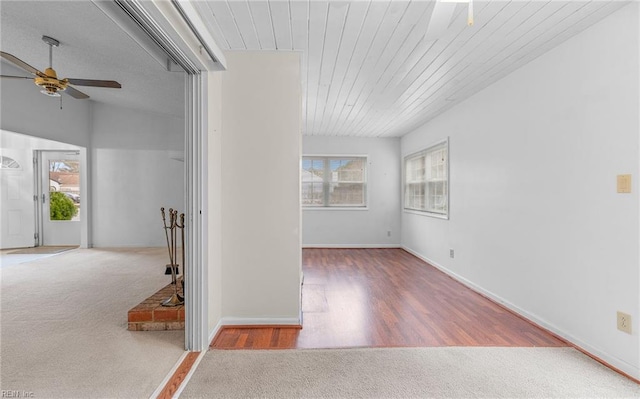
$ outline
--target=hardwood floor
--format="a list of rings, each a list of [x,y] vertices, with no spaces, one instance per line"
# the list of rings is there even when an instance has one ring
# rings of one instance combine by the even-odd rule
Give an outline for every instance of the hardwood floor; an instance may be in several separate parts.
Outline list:
[[[568,344],[464,286],[433,267],[401,249],[303,249],[304,284],[303,289],[303,328],[224,328],[211,343],[211,348],[222,349],[312,348],[358,347],[465,346],[517,346],[522,347],[541,346],[556,347]]]
[[[157,399],[170,399],[174,397],[177,391],[191,369],[201,352],[189,352],[184,359],[157,397]]]

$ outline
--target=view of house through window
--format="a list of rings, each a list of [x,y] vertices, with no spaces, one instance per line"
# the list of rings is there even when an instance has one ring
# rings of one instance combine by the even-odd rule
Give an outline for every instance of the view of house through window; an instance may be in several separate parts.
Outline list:
[[[79,220],[80,200],[80,178],[79,161],[71,160],[49,160],[49,187],[50,209],[50,220],[54,221],[67,220],[71,220],[75,221]]]
[[[302,188],[302,205],[306,207],[366,207],[366,157],[328,156],[303,156],[301,184]]]
[[[404,186],[404,208],[448,217],[448,182],[448,139],[422,151],[408,155],[404,160],[405,181]]]

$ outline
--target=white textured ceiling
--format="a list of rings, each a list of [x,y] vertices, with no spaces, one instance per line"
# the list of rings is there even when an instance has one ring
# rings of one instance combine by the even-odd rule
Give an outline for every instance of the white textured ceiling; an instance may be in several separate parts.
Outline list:
[[[48,46],[40,39],[44,35],[50,36],[62,42],[59,48],[54,48],[53,65],[60,78],[74,78],[116,80],[123,85],[121,89],[98,88],[79,86],[74,86],[90,96],[91,100],[78,100],[64,95],[64,101],[94,101],[177,116],[184,116],[184,74],[179,72],[167,72],[160,63],[150,56],[95,5],[89,1],[11,1],[1,0],[0,5],[0,48],[42,71],[48,66]],[[24,90],[40,90],[29,80],[24,80]],[[16,69],[6,68],[13,75]]]
[[[196,6],[220,47],[227,50],[296,50],[304,52],[303,68],[304,106],[304,133],[310,135],[338,135],[376,137],[401,136],[484,88],[623,6],[626,2],[597,0],[593,1],[542,1],[538,0],[490,1],[474,0],[475,25],[469,28],[466,23],[466,5],[458,4],[449,28],[439,39],[429,41],[425,37],[434,5],[434,1],[376,1],[219,0],[195,2]]]

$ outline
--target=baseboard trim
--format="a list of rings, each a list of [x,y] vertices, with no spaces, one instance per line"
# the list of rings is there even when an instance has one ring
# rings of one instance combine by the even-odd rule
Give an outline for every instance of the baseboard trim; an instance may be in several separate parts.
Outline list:
[[[228,326],[259,327],[301,327],[301,320],[298,318],[253,318],[231,317],[225,317],[221,319],[220,323],[223,328]]]
[[[418,252],[406,246],[401,246],[402,249],[433,266],[470,289],[492,301],[520,317],[566,342],[571,346],[595,360],[637,382],[640,377],[640,369],[624,361],[611,356],[553,325],[542,318],[521,308],[497,295],[483,288],[434,261],[422,255]]]
[[[210,347],[213,342],[217,337],[219,335],[223,328],[222,320],[219,320],[215,327],[210,331],[208,339],[208,346]]]
[[[348,249],[371,248],[401,248],[401,244],[303,244],[301,248],[331,248]]]

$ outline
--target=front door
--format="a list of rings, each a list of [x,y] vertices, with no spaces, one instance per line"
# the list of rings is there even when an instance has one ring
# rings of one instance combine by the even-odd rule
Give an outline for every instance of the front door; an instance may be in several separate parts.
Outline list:
[[[0,249],[14,248],[33,247],[35,242],[34,238],[35,228],[34,205],[34,179],[33,154],[31,150],[2,148],[0,152]]]
[[[41,192],[40,196],[41,204],[41,235],[40,239],[41,245],[49,246],[62,245],[80,245],[81,235],[80,210],[82,202],[80,195],[80,182],[81,166],[79,153],[75,151],[41,151]]]

